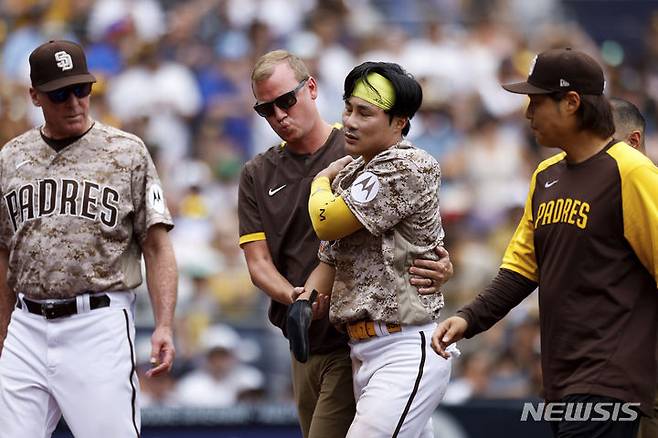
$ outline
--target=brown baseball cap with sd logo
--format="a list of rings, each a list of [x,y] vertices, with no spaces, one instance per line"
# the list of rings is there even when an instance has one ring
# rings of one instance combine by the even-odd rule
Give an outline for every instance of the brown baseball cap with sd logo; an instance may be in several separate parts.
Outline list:
[[[583,52],[568,48],[564,49],[552,49],[541,53],[534,58],[529,76],[526,82],[502,85],[504,89],[513,93],[524,94],[546,94],[564,91],[575,91],[582,95],[603,95],[605,84],[603,70],[596,60]]]
[[[43,92],[48,92],[76,84],[96,82],[96,78],[88,72],[86,57],[81,46],[71,41],[59,40],[45,43],[35,49],[29,56],[30,76],[33,88]]]

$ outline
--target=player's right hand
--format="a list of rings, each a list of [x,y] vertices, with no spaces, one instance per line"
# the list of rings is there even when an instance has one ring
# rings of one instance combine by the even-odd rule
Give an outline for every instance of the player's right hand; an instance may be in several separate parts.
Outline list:
[[[321,319],[328,313],[329,307],[330,297],[324,294],[318,293],[316,297],[312,303],[312,308],[313,320]],[[295,287],[293,290],[293,297],[294,301],[301,300],[309,300],[312,294],[312,290],[307,292],[303,287]]]
[[[334,161],[327,167],[318,173],[315,178],[318,178],[324,176],[328,177],[331,182],[339,172],[351,162],[354,161],[352,157],[348,155],[343,157]]]
[[[312,305],[313,317],[314,320],[321,319],[328,313],[329,309],[330,297],[327,295],[319,293],[315,301]]]
[[[468,324],[466,320],[458,316],[454,316],[447,319],[439,324],[432,335],[431,345],[436,353],[446,359],[447,359],[452,355],[446,351],[448,346],[462,339],[468,327]]]

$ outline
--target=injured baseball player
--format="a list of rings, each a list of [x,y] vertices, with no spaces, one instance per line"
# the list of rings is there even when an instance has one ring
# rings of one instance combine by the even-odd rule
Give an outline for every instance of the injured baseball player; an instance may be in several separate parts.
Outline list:
[[[308,299],[313,289],[321,293],[313,307],[316,318],[328,310],[331,322],[347,331],[350,341],[356,409],[356,414],[347,437],[433,437],[431,416],[444,395],[451,371],[451,362],[432,353],[429,340],[443,305],[443,294],[421,295],[408,282],[408,268],[415,257],[436,257],[434,251],[444,237],[439,210],[440,171],[438,162],[426,152],[415,147],[405,139],[412,118],[422,102],[421,86],[396,63],[366,62],[354,68],[345,79],[343,124],[347,152],[359,158],[343,157],[316,175],[312,185],[308,209],[315,231],[322,241],[318,255],[321,261],[306,283],[299,300]]]

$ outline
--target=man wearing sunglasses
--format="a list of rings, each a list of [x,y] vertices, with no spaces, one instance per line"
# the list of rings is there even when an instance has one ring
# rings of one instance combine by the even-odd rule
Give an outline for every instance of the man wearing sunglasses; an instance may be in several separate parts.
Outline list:
[[[268,318],[287,335],[286,323],[288,308],[298,298],[294,286],[302,286],[318,263],[317,255],[319,240],[313,230],[308,211],[308,200],[312,180],[319,171],[346,155],[344,136],[340,125],[330,125],[320,117],[315,101],[318,94],[317,82],[299,58],[285,51],[277,50],[263,55],[256,63],[252,72],[252,87],[256,100],[255,111],[267,121],[284,142],[251,159],[242,169],[239,196],[240,244],[244,252],[253,283],[272,299]],[[325,316],[310,325],[310,356],[304,363],[292,357],[293,388],[304,438],[344,437],[354,417],[355,405],[352,381],[352,370],[346,334],[338,331]],[[411,270],[411,283],[422,293],[434,294],[453,273],[447,250],[437,250],[441,260],[417,260]]]
[[[135,365],[133,309],[135,296],[132,290],[141,283],[141,258],[143,253],[156,324],[152,339],[151,376],[170,371],[174,356],[172,328],[177,282],[176,264],[167,231],[173,227],[154,164],[143,142],[137,137],[94,120],[89,116],[90,96],[95,77],[87,71],[86,57],[81,47],[70,41],[51,41],[36,48],[29,57],[32,84],[29,93],[33,104],[41,108],[46,123],[10,140],[0,151],[0,288],[0,437],[48,437],[63,415],[75,437],[138,437],[140,428],[139,393]]]

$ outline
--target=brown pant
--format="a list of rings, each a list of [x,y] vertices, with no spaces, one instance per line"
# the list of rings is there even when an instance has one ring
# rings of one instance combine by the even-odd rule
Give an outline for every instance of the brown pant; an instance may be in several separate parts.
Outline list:
[[[311,355],[306,363],[300,363],[292,356],[292,371],[293,389],[298,411],[300,424],[304,438],[341,438],[345,436],[355,415],[355,404],[352,381],[352,370],[348,345],[341,349],[327,354]]]
[[[653,418],[646,417],[642,417],[640,425],[640,431],[636,438],[653,438],[658,437],[658,392],[657,390],[654,406]]]

